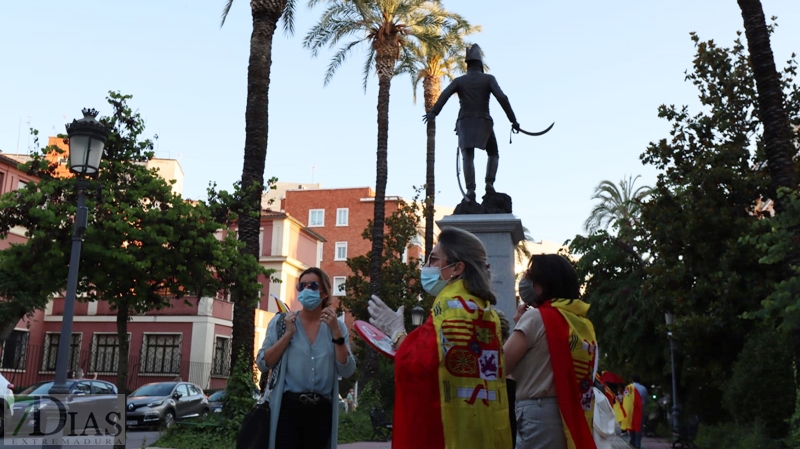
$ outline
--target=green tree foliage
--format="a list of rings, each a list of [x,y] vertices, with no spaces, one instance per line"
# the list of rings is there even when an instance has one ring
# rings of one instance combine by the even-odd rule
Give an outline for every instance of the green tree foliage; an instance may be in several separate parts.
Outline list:
[[[421,215],[420,206],[416,199],[408,204],[401,200],[396,211],[386,218],[387,231],[384,236],[384,251],[381,262],[382,280],[378,294],[393,310],[405,305],[406,329],[411,329],[410,311],[414,306],[419,305],[429,312],[433,299],[430,295],[425,294],[419,281],[420,261],[410,258],[403,262],[403,255],[412,239],[418,235]],[[371,293],[369,278],[371,253],[347,259],[347,264],[354,274],[345,280],[345,296],[340,297],[340,307],[350,312],[356,320],[370,320],[367,308]],[[393,363],[384,360],[378,361],[374,350],[357,340],[356,354],[358,358],[359,371],[362,375],[359,381],[365,384],[372,380],[384,401],[385,409],[390,410],[394,395]],[[372,238],[372,221],[361,235],[366,241]]]
[[[734,364],[760,324],[751,317],[771,318],[764,324],[773,327],[783,323],[789,329],[800,319],[793,315],[800,287],[783,280],[781,263],[793,241],[789,230],[800,216],[791,212],[793,194],[786,192],[784,203],[790,212],[772,218],[764,206],[770,203],[770,182],[762,135],[763,127],[757,113],[757,96],[749,56],[739,38],[730,49],[691,35],[697,49],[692,68],[685,77],[699,90],[700,111],[691,112],[687,106],[661,105],[657,113],[672,124],[669,137],[650,144],[640,159],[659,170],[658,181],[640,207],[640,218],[631,221],[630,233],[615,236],[602,231],[572,240],[570,250],[581,257],[576,268],[586,283],[586,297],[592,304],[590,315],[596,324],[601,351],[608,366],[625,374],[639,372],[655,381],[669,379],[668,344],[663,323],[663,312],[673,312],[680,397],[688,412],[701,414],[706,424],[722,421],[737,413],[729,401],[721,408],[723,395],[732,379],[740,382],[750,374],[745,362]],[[791,123],[798,123],[800,95],[793,79],[796,64],[791,60],[783,74],[782,82]],[[776,394],[794,401],[795,387],[792,382],[775,383]],[[784,420],[788,417],[784,408],[779,408]]]
[[[188,296],[212,296],[234,284],[255,296],[261,286],[252,280],[260,274],[267,274],[253,257],[240,254],[241,243],[232,238],[219,241],[214,234],[225,225],[215,220],[212,213],[223,206],[218,202],[212,209],[202,202],[194,204],[183,200],[157,172],[146,168],[145,163],[153,157],[151,140],[142,138],[145,122],[126,104],[131,97],[111,92],[107,100],[114,112],[101,120],[111,131],[97,179],[91,185],[102,190],[102,196],[88,195],[86,203],[90,213],[81,258],[78,292],[87,301],[106,300],[117,310],[117,328],[121,344],[120,353],[128,354],[127,325],[130,316],[170,306],[173,300]],[[55,176],[57,165],[50,163],[45,155],[52,151],[61,152],[57,147],[48,147],[32,155],[32,160],[21,167],[41,180],[0,197],[0,234],[5,236],[13,226],[26,228],[29,240],[24,244],[14,246],[0,257],[0,273],[13,263],[30,271],[22,279],[49,279],[53,283],[33,282],[31,288],[18,291],[24,295],[65,289],[71,247],[72,219],[77,208],[75,179]],[[23,299],[29,312],[46,304],[46,296],[12,296],[11,302]],[[118,370],[118,384],[121,390],[126,390],[129,359],[121,357]]]
[[[617,229],[623,234],[634,225],[639,216],[641,204],[645,198],[649,195],[651,188],[647,186],[642,186],[634,189],[635,181],[641,176],[629,177],[620,181],[618,186],[607,180],[602,180],[595,189],[592,200],[599,199],[600,201],[592,210],[589,217],[583,225],[589,234],[601,229],[606,229],[610,226]]]

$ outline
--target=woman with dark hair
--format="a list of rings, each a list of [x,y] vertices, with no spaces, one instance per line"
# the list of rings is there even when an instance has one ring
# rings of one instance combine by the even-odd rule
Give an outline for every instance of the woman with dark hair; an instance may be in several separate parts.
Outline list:
[[[491,280],[485,248],[479,239],[469,232],[454,228],[444,228],[439,235],[438,240],[421,271],[421,284],[428,293],[436,297],[430,316],[425,323],[407,335],[404,327],[403,306],[394,312],[375,295],[368,306],[372,324],[391,337],[397,351],[395,357],[395,399],[392,449],[415,449],[421,447],[432,449],[456,448],[461,449],[510,449],[511,441],[500,319],[492,306],[497,301],[491,289]]]
[[[337,318],[335,309],[330,305],[331,284],[328,275],[318,268],[312,267],[302,272],[297,285],[298,298],[303,310],[277,315],[269,324],[266,337],[256,359],[259,369],[264,373],[280,364],[276,372],[277,380],[268,398],[270,405],[270,440],[268,449],[324,449],[337,447],[338,431],[339,392],[337,379],[350,377],[355,370],[355,361],[350,350],[348,332],[344,322]],[[278,329],[282,326],[286,327],[282,335],[278,338]]]
[[[589,305],[580,300],[579,282],[571,263],[559,254],[532,255],[527,271],[519,284],[519,294],[524,303],[518,309],[515,318],[516,328],[504,346],[507,369],[516,382],[517,449],[596,449],[592,434],[593,406],[594,402],[592,385],[596,368],[597,343],[592,323],[586,317]]]

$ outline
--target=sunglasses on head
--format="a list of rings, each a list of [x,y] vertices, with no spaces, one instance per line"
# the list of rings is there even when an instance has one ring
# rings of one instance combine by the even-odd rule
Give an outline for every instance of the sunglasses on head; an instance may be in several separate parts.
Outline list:
[[[307,288],[313,291],[315,291],[319,290],[319,283],[315,281],[310,281],[312,282],[300,282],[298,283],[296,288],[298,292],[300,292]]]

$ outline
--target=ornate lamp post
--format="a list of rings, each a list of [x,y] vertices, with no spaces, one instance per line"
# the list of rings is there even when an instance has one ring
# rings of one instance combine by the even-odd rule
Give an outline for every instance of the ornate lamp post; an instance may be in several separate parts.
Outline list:
[[[421,306],[417,305],[411,311],[411,318],[412,324],[415,328],[419,326],[423,323],[425,316],[425,310]]]
[[[665,315],[665,321],[668,328],[668,335],[670,346],[670,353],[672,385],[672,400],[673,404],[672,411],[672,420],[673,432],[678,432],[679,428],[679,411],[677,392],[677,380],[675,363],[674,358],[674,346],[673,337],[671,329],[673,322],[673,315],[668,311]]]
[[[88,178],[93,178],[97,176],[104,148],[108,138],[108,129],[94,118],[99,114],[95,109],[83,109],[83,118],[65,126],[69,137],[69,170],[76,175],[77,181],[78,196],[73,235],[61,332],[59,337],[54,384],[50,390],[50,395],[65,395],[70,393],[66,383],[69,364],[75,300],[77,287],[80,258],[84,233],[87,227],[88,211],[85,205],[86,192],[89,186]]]

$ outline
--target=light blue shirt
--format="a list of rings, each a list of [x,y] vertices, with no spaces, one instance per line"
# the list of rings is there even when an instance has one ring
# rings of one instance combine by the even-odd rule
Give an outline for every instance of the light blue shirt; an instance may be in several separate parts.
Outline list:
[[[355,370],[355,360],[350,349],[349,334],[344,323],[340,319],[338,322],[348,350],[348,356],[345,364],[339,363],[335,357],[335,345],[332,341],[332,335],[328,326],[323,323],[320,327],[316,340],[312,345],[302,325],[301,319],[295,321],[297,330],[293,336],[283,356],[283,362],[285,366],[285,379],[283,387],[284,392],[306,393],[311,392],[318,393],[329,400],[333,400],[334,383],[341,377],[346,378],[351,376]],[[261,371],[265,372],[270,368],[265,365],[263,358],[264,352],[277,342],[277,319],[279,315],[275,316],[269,324],[266,337],[257,357],[257,363]]]

